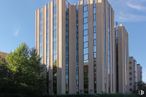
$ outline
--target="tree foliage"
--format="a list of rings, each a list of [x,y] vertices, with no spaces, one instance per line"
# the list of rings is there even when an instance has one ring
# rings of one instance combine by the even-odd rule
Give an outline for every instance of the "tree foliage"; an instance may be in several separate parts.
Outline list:
[[[41,59],[37,54],[35,49],[29,49],[27,45],[25,43],[21,43],[23,44],[20,44],[18,48],[17,48],[6,57],[6,61],[5,65],[2,65],[7,69],[6,72],[7,74],[9,71],[9,76],[5,76],[5,80],[6,79],[8,80],[4,82],[6,82],[5,85],[8,85],[6,88],[11,88],[9,89],[15,92],[22,91],[20,90],[24,91],[22,92],[27,91],[31,93],[34,93],[41,94],[45,91],[46,87],[45,83],[45,71],[46,69],[44,64],[43,66],[40,62]],[[13,87],[9,87],[10,84],[10,86],[12,86]]]

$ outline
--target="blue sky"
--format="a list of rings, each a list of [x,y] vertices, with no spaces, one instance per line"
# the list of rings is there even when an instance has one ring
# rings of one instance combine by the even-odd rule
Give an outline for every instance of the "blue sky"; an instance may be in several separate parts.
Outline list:
[[[34,13],[36,8],[41,7],[49,1],[50,0],[0,0],[0,51],[9,52],[13,51],[21,42],[23,42],[27,43],[30,47],[34,47],[34,43],[35,37],[34,38],[35,32],[35,18]],[[146,83],[146,44],[145,46],[146,38],[146,5],[146,0],[109,0],[115,12],[115,21],[122,23],[126,26],[127,30],[129,33],[129,52],[130,56],[134,56],[137,61],[137,63],[140,63],[143,67],[143,79]],[[67,0],[72,3],[79,1],[77,0]]]

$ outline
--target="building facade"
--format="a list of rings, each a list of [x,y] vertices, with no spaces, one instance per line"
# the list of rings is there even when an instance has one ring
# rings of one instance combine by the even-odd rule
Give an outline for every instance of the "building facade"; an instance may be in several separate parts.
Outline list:
[[[39,54],[42,59],[41,62],[46,65],[49,73],[49,77],[48,84],[50,94],[66,94],[87,93],[91,94],[96,93],[116,93],[116,74],[115,45],[114,22],[114,12],[111,6],[107,0],[79,0],[77,4],[71,4],[65,0],[51,0],[48,4],[43,7],[36,10],[35,15],[35,34],[35,41],[37,53]]]
[[[78,39],[79,57],[79,90],[80,92],[89,93],[114,93],[115,91],[115,56],[114,37],[115,39],[114,32],[114,13],[112,8],[108,2],[107,0],[80,0],[78,4],[78,33],[79,41]]]
[[[137,80],[138,82],[142,82],[142,66],[139,64],[137,64],[137,69],[138,73],[137,71],[137,78],[138,76]]]
[[[126,93],[130,92],[128,90],[128,76],[129,68],[128,70],[129,58],[129,52],[128,48],[129,50],[128,43],[128,32],[127,32],[125,27],[121,24],[120,24],[115,27],[116,41],[116,75],[117,83],[117,87],[116,89],[118,93]]]
[[[0,52],[0,61],[4,62],[5,64],[6,60],[7,59],[5,59],[8,54],[4,52]]]
[[[129,57],[129,79],[128,77],[129,81],[129,91],[132,92],[136,91],[138,88],[138,83],[142,82],[142,68],[139,63],[138,65],[137,62],[134,58],[135,57]]]

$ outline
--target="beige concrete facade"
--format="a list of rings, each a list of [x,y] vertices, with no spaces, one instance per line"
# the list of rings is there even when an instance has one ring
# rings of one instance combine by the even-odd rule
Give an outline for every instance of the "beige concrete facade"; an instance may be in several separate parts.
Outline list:
[[[6,62],[6,58],[8,54],[9,53],[1,52],[0,50],[0,61],[5,62]]]
[[[97,78],[96,79],[96,93],[115,93],[116,89],[116,85],[115,80],[116,82],[115,67],[115,44],[114,40],[115,36],[114,31],[114,13],[112,8],[108,2],[106,1],[108,0],[94,0],[96,1],[90,0],[81,0],[79,2],[78,12],[79,14],[78,19],[79,17],[79,53],[79,63],[81,71],[78,72],[80,72],[79,74],[81,83],[79,84],[83,84],[83,85],[80,85],[80,91],[85,91],[81,89],[84,88],[84,84],[84,80],[82,76],[86,76],[84,74],[84,70],[83,66],[84,64],[83,56],[84,36],[84,31],[83,18],[84,20],[83,11],[83,5],[87,5],[88,7],[88,51],[89,55],[88,56],[89,60],[87,64],[88,66],[88,93],[94,93],[94,78]],[[92,2],[95,2],[96,6],[96,59],[94,59],[93,54],[93,36],[94,38],[93,29],[94,24],[93,15],[94,9],[93,5],[94,3]],[[94,60],[96,60],[96,64],[94,64]],[[96,76],[94,77],[94,73],[96,73]],[[94,69],[96,69],[96,72],[94,72]],[[93,66],[96,65],[96,67]],[[110,46],[109,44],[110,42]]]
[[[139,63],[138,65],[137,62],[134,58],[135,57],[129,57],[129,79],[128,77],[129,83],[129,91],[132,92],[136,91],[138,88],[138,83],[142,82],[142,68]]]
[[[35,27],[35,41],[37,53],[39,54],[42,59],[42,63],[46,65],[48,70],[49,76],[48,82],[49,94],[73,94],[80,93],[78,94],[86,93],[90,94],[99,93],[99,94],[104,93],[116,93],[118,88],[118,93],[125,93],[128,83],[127,78],[128,78],[127,74],[128,70],[127,71],[128,57],[128,34],[123,26],[119,26],[117,30],[118,36],[118,41],[116,41],[116,35],[114,29],[114,12],[111,6],[107,0],[81,0],[76,4],[71,4],[64,0],[51,0],[48,4],[43,7],[36,10],[35,15],[35,22],[36,20]],[[116,46],[116,42],[117,42],[117,49]]]
[[[129,71],[128,67],[129,57],[128,42],[128,33],[125,28],[121,23],[120,25],[119,25],[115,28],[116,34],[116,51],[117,49],[116,54],[116,58],[117,58],[116,62],[117,68],[116,67],[117,73],[117,92],[120,93],[125,93],[127,92],[128,94],[128,71]]]
[[[142,66],[139,64],[137,64],[137,78],[138,76],[137,80],[138,82],[142,82]]]
[[[76,54],[76,46],[77,48],[76,44],[77,40],[76,39],[76,29],[75,31],[76,27],[76,6],[72,5],[69,5],[69,56],[70,54],[69,59],[69,94],[76,94],[77,90],[76,85],[76,57],[77,59]]]
[[[48,3],[48,4],[41,8],[37,9],[35,13],[36,18],[35,22],[36,20],[36,48],[38,53],[41,57],[42,59],[42,63],[47,65],[47,66],[49,73],[49,82],[48,80],[49,86],[49,92],[50,94],[54,92],[53,90],[56,89],[58,95],[59,94],[65,94],[66,89],[65,88],[65,31],[66,27],[65,20],[65,15],[66,5],[65,7],[66,1],[64,0],[55,0],[57,1],[53,0]],[[53,66],[54,62],[53,52],[54,53],[53,49],[56,48],[55,54],[56,52],[56,65],[57,69],[56,73],[53,73],[53,69],[56,68]],[[53,87],[53,86],[54,76],[56,76],[56,82],[55,80],[56,88]],[[56,29],[56,37],[54,38],[54,33],[55,34],[54,30],[54,26],[56,26],[55,31]],[[54,48],[54,39],[57,39],[55,40],[57,45]],[[54,12],[53,14],[54,10],[56,10],[55,15]],[[55,16],[56,18],[57,19],[53,20]],[[56,7],[55,9],[54,7],[54,3]],[[54,21],[56,22],[54,25]]]

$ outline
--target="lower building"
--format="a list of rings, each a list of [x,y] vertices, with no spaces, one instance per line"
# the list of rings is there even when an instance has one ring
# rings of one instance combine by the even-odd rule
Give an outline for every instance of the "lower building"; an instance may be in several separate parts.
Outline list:
[[[5,59],[8,54],[4,52],[0,52],[0,61],[5,62],[7,61]]]
[[[116,87],[117,85],[116,91],[117,89],[117,93],[126,93],[126,92],[128,93],[128,69],[129,59],[128,40],[128,33],[125,27],[126,26],[124,26],[121,24],[117,25],[116,25],[115,29],[116,39],[116,80],[117,84]]]
[[[129,60],[129,79],[128,77],[129,83],[129,91],[131,92],[135,92],[138,88],[138,84],[142,82],[142,68],[139,63],[138,65],[137,62],[134,58],[135,57],[130,57]]]

